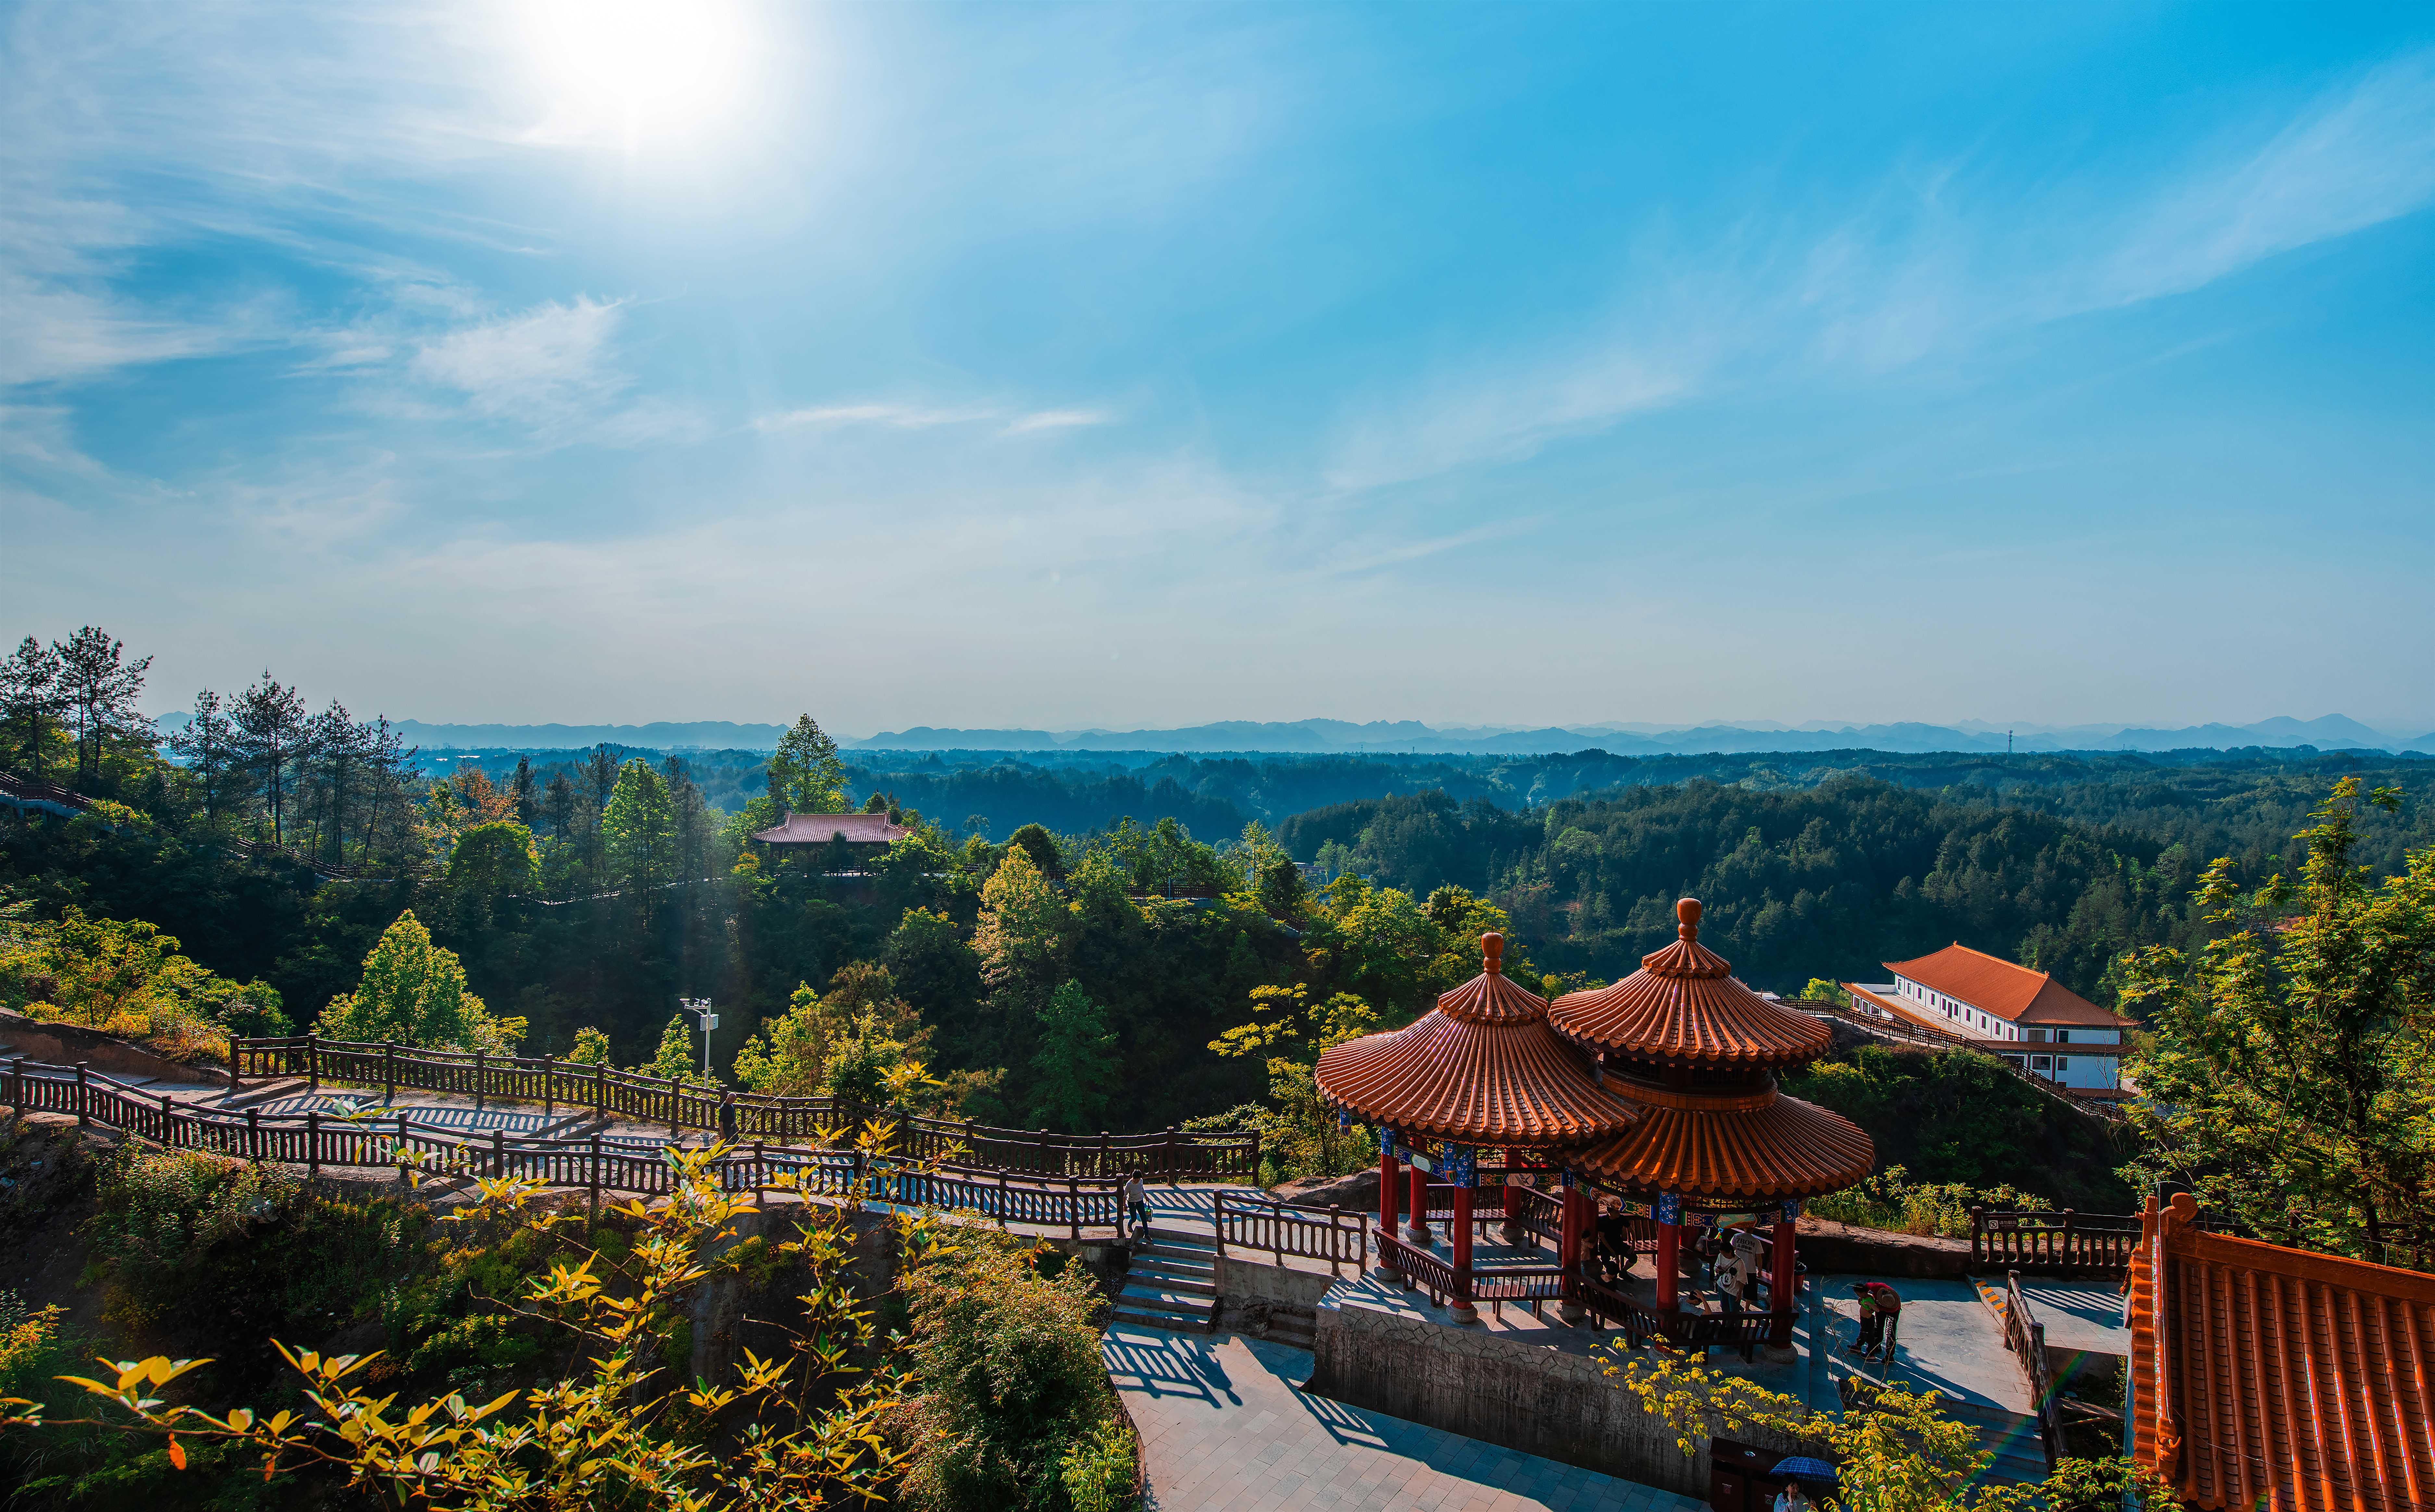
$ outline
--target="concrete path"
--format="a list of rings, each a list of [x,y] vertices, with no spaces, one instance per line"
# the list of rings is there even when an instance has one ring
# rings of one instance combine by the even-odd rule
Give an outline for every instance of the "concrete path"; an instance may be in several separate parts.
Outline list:
[[[1357,1509],[1434,1512],[1692,1512],[1703,1503],[1304,1394],[1297,1387],[1313,1367],[1309,1352],[1230,1334],[1199,1336],[1121,1326],[1107,1332],[1102,1356],[1142,1435],[1154,1512],[1354,1512]]]

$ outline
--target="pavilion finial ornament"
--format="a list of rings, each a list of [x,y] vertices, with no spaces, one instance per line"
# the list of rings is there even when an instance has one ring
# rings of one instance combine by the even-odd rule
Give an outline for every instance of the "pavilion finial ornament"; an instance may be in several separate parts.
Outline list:
[[[1699,933],[1699,925],[1702,911],[1702,904],[1698,899],[1686,897],[1679,901],[1677,905],[1678,924],[1678,938],[1687,942],[1696,942]]]
[[[1480,938],[1483,954],[1483,970],[1488,974],[1501,974],[1501,958],[1504,943],[1502,935],[1494,931],[1482,935]]]

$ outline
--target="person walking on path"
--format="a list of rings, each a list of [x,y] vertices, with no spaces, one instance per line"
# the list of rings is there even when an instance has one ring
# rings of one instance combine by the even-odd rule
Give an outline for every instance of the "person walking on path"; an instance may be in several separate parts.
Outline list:
[[[1859,1329],[1855,1349],[1861,1359],[1868,1359],[1876,1350],[1879,1358],[1890,1361],[1893,1346],[1889,1328],[1897,1329],[1902,1298],[1891,1285],[1881,1280],[1854,1283],[1853,1291],[1859,1307]]]
[[[1129,1173],[1124,1194],[1130,1224],[1135,1233],[1146,1233],[1149,1223],[1147,1188],[1138,1170]]]

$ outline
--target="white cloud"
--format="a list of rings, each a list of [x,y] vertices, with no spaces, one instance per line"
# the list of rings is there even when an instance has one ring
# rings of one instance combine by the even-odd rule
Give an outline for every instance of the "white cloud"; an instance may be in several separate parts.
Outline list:
[[[1110,422],[1113,417],[1103,411],[1089,409],[1055,409],[1040,411],[1017,417],[1006,426],[1004,434],[1010,436],[1040,432],[1102,425]]]
[[[2276,254],[2356,232],[2418,211],[2435,199],[2435,49],[2399,57],[2320,96],[2261,146],[2166,194],[2124,239],[2090,292],[2092,300],[2125,302],[2188,291]]]
[[[838,429],[867,427],[887,430],[913,431],[950,426],[1003,422],[999,435],[1011,436],[1107,424],[1114,418],[1104,410],[1074,408],[1016,412],[987,406],[938,406],[893,403],[862,403],[801,408],[755,418],[752,427],[768,434],[803,429]]]
[[[579,297],[570,304],[545,303],[522,314],[462,329],[423,345],[408,365],[416,379],[461,390],[476,413],[541,424],[558,423],[589,412],[628,385],[626,379],[608,365],[608,348],[619,325],[621,303]]]

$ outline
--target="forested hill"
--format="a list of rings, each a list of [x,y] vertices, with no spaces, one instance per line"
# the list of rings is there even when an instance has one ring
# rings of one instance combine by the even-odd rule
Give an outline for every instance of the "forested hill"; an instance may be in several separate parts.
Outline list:
[[[2423,792],[2435,762],[2359,765],[2323,758],[2313,763],[2131,771],[1998,793],[1977,782],[1921,791],[1866,776],[1838,774],[1813,787],[1707,781],[1619,789],[1518,812],[1438,792],[1350,801],[1297,815],[1279,826],[1279,839],[1295,857],[1419,892],[1448,884],[1471,887],[1509,909],[1521,940],[1546,968],[1613,978],[1673,936],[1673,902],[1687,892],[1707,902],[1703,937],[1753,984],[1797,991],[1811,976],[1883,980],[1882,965],[1959,940],[2051,971],[2079,992],[2110,1003],[2105,975],[2112,959],[2133,945],[2191,939],[2190,888],[2210,859],[2230,854],[2252,881],[2288,868],[2288,841],[2339,774],[2401,786],[2414,799],[2398,818],[2375,814],[2366,822],[2366,858],[2380,871],[2398,868],[2403,850],[2435,840],[2435,816]]]
[[[1459,802],[1479,799],[1512,811],[1623,787],[1659,786],[1701,779],[1767,790],[1804,788],[1852,776],[2094,819],[2154,809],[2162,818],[2257,789],[2319,791],[2364,760],[2405,782],[2435,763],[2367,754],[2258,748],[2229,752],[1904,755],[1872,750],[1633,757],[1595,750],[1550,756],[1176,755],[1152,752],[848,751],[846,787],[857,799],[881,791],[958,831],[979,826],[1001,837],[1028,822],[1079,834],[1130,816],[1146,823],[1172,817],[1206,838],[1223,837],[1253,820],[1274,827],[1306,811],[1356,800],[1439,792]],[[766,789],[767,751],[732,749],[683,751],[680,760],[711,805],[732,811]],[[561,771],[575,777],[594,757],[593,749],[502,749],[425,754],[422,768],[436,778],[474,765],[501,784],[528,758],[542,785]],[[641,747],[609,746],[614,761],[636,755],[657,762],[669,753]]]

